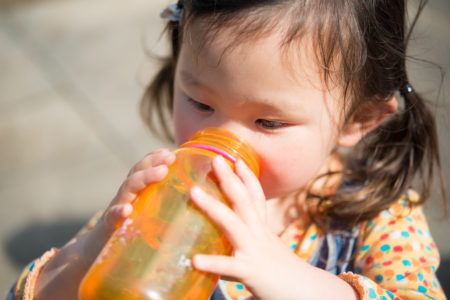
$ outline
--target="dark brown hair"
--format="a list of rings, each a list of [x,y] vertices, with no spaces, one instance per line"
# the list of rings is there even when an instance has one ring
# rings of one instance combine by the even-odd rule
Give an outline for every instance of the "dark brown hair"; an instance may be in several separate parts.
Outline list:
[[[339,172],[342,176],[341,186],[337,191],[328,194],[309,192],[307,200],[315,209],[315,219],[320,225],[328,226],[322,221],[332,219],[335,227],[347,226],[371,218],[400,198],[411,185],[415,174],[419,174],[421,189],[420,204],[428,198],[435,166],[441,169],[436,127],[434,117],[421,96],[413,90],[407,89],[409,82],[406,70],[407,46],[411,31],[427,0],[420,2],[418,12],[411,24],[407,26],[406,5],[405,0],[245,0],[184,0],[177,4],[184,9],[183,21],[168,21],[167,30],[171,40],[171,53],[163,62],[162,67],[148,87],[141,103],[142,116],[152,129],[166,137],[172,138],[169,122],[171,118],[174,74],[178,55],[185,32],[191,23],[198,20],[205,22],[205,40],[212,40],[221,30],[232,28],[237,38],[232,43],[258,38],[276,28],[278,23],[288,21],[282,46],[295,51],[294,45],[306,34],[311,35],[317,61],[323,72],[323,80],[327,85],[338,84],[343,87],[343,115],[348,119],[359,113],[363,105],[376,105],[401,91],[404,102],[401,109],[363,139],[349,157],[345,171]],[[445,191],[440,173],[443,197],[445,202]],[[329,173],[322,175],[329,177],[334,174]]]

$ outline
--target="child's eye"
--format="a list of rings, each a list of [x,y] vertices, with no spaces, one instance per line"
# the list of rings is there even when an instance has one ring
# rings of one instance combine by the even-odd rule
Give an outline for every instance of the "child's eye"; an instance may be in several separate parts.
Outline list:
[[[188,102],[196,109],[201,112],[213,112],[214,110],[213,108],[208,105],[205,104],[197,101],[190,98],[188,98]]]
[[[265,129],[277,129],[286,126],[287,124],[282,122],[276,121],[272,121],[263,119],[259,119],[254,122],[257,124],[257,125]]]

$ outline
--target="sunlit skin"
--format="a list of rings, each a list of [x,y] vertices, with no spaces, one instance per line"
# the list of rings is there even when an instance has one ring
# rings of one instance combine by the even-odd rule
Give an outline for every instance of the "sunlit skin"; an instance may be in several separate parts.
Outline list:
[[[191,190],[191,200],[223,230],[233,246],[234,254],[230,257],[199,255],[193,257],[193,266],[197,269],[218,274],[244,283],[258,299],[299,299],[299,295],[304,299],[357,299],[357,295],[350,285],[330,273],[311,266],[297,256],[277,237],[285,226],[286,206],[283,201],[289,195],[301,191],[319,174],[326,170],[333,152],[339,146],[352,147],[368,132],[379,125],[398,106],[395,97],[377,107],[369,107],[365,115],[343,121],[340,114],[342,103],[339,87],[327,87],[322,84],[320,72],[308,47],[308,38],[299,44],[299,54],[288,58],[279,46],[281,35],[280,31],[225,49],[233,37],[232,31],[223,31],[205,46],[202,33],[195,23],[189,29],[189,38],[182,44],[176,69],[174,89],[174,104],[175,138],[178,145],[188,140],[192,134],[202,128],[214,126],[229,129],[248,141],[261,156],[261,174],[259,179],[239,160],[233,169],[218,156],[213,162],[213,169],[224,192],[230,201],[231,209],[196,187]],[[164,149],[151,152],[133,167],[101,219],[92,230],[75,238],[61,249],[56,257],[47,264],[40,274],[36,286],[36,299],[77,299],[77,291],[79,283],[117,224],[132,213],[133,208],[130,203],[143,188],[150,184],[161,181],[167,174],[168,167],[176,160],[173,152]],[[301,209],[292,218],[303,217]]]
[[[174,93],[174,106],[175,138],[178,145],[187,141],[192,134],[201,129],[210,126],[227,128],[245,139],[255,148],[261,159],[261,170],[260,181],[267,199],[283,196],[303,188],[319,171],[325,164],[336,144],[338,134],[336,121],[340,119],[337,114],[330,116],[330,111],[338,111],[327,88],[322,87],[320,73],[311,71],[308,65],[300,65],[294,70],[288,69],[281,55],[279,34],[273,34],[268,37],[233,47],[224,52],[225,44],[233,37],[223,36],[202,49],[202,38],[195,39],[195,26],[193,26],[193,37],[182,46],[176,70]],[[306,71],[310,76],[306,78]]]

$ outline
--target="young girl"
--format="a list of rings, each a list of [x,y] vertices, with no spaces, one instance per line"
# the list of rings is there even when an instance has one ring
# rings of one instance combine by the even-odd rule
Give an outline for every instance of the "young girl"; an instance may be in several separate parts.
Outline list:
[[[196,187],[191,190],[191,200],[223,230],[234,247],[234,254],[228,257],[197,254],[192,260],[193,268],[222,275],[212,299],[365,299],[446,299],[435,275],[440,257],[431,237],[421,206],[428,196],[434,164],[440,165],[434,119],[421,98],[409,84],[405,65],[406,47],[410,31],[406,31],[406,4],[404,0],[377,1],[303,0],[184,0],[167,8],[162,15],[169,18],[168,27],[173,51],[149,87],[143,101],[143,112],[147,120],[156,112],[165,134],[170,135],[169,118],[174,120],[174,141],[179,145],[200,129],[213,126],[229,129],[248,141],[261,156],[261,174],[258,180],[240,160],[232,170],[219,155],[213,162],[213,169],[231,204],[231,209]],[[130,203],[145,186],[163,179],[175,155],[166,149],[150,153],[133,167],[113,201],[94,225],[78,235],[60,250],[52,249],[34,263],[24,274],[15,287],[10,299],[76,299],[80,281],[118,223],[129,215],[133,208]],[[421,196],[410,188],[415,173],[421,174]]]

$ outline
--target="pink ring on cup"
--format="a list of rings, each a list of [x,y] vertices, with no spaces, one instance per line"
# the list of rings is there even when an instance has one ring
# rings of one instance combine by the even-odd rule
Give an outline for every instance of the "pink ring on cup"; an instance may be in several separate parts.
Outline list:
[[[207,150],[221,155],[232,162],[232,163],[236,163],[237,159],[225,151],[219,148],[209,145],[198,144],[194,144],[192,145],[188,145],[184,147],[189,148],[195,148]]]

